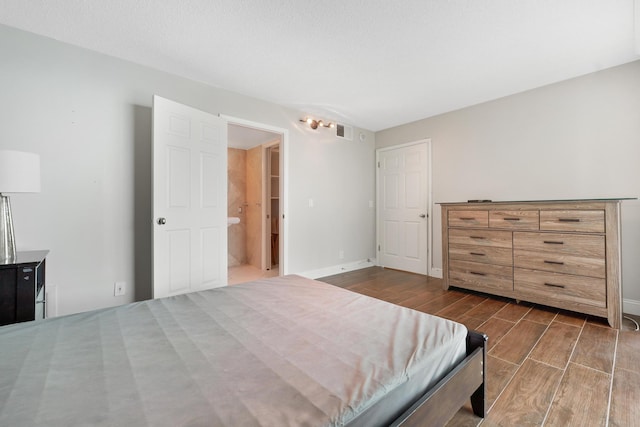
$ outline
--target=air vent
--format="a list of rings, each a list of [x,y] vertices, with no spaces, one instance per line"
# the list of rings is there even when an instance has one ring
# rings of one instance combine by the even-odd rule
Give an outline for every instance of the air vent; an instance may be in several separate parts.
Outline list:
[[[353,140],[353,127],[345,125],[340,124],[336,124],[336,134],[338,138],[342,138],[348,140]]]

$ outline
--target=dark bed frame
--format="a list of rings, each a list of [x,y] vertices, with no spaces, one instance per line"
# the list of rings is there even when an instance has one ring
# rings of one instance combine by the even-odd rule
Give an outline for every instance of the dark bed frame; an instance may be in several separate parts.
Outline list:
[[[470,398],[473,411],[475,415],[484,418],[486,414],[485,396],[486,388],[485,372],[486,360],[486,350],[488,338],[485,334],[469,330],[466,341],[466,357],[457,365],[441,380],[420,398],[396,420],[390,425],[394,427],[399,426],[407,427],[416,426],[444,426],[466,402]]]

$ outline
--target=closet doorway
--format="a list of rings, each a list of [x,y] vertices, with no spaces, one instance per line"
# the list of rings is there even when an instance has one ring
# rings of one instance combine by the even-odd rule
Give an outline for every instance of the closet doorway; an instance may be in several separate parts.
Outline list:
[[[240,123],[228,117],[228,214],[229,218],[228,235],[228,285],[242,283],[264,277],[278,276],[284,274],[284,229],[283,225],[284,201],[284,142],[286,132],[280,133],[271,129],[261,128],[254,124]]]

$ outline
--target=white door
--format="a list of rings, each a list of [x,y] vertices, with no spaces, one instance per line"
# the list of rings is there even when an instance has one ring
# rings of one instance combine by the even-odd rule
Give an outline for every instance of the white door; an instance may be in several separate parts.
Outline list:
[[[382,266],[422,274],[427,274],[428,247],[427,224],[428,205],[427,201],[428,187],[427,175],[428,161],[428,150],[426,142],[378,151],[378,247],[379,251],[378,263]]]
[[[227,121],[216,116],[154,95],[153,102],[153,217],[154,222],[153,243],[153,297],[157,298],[226,285],[227,275]]]

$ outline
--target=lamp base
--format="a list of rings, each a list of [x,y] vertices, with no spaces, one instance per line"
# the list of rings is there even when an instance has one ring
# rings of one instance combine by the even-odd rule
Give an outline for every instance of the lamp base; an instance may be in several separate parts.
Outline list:
[[[0,263],[14,263],[16,260],[16,253],[14,232],[9,197],[0,194]]]

